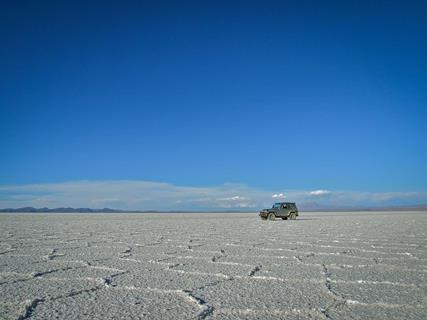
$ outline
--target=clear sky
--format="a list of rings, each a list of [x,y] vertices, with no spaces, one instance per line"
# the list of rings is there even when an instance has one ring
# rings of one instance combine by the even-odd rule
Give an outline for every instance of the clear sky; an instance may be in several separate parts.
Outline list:
[[[43,193],[48,195],[50,186],[86,182],[86,186],[107,181],[117,184],[116,197],[106,197],[120,202],[72,202],[65,196],[57,205],[111,205],[143,208],[157,206],[159,202],[130,204],[127,189],[118,185],[135,182],[164,183],[172,188],[209,190],[235,185],[253,190],[234,189],[204,198],[249,198],[265,193],[265,202],[272,200],[267,194],[322,191],[371,196],[375,194],[418,194],[410,202],[427,203],[427,4],[423,1],[116,1],[1,1],[0,8],[0,207],[27,205],[54,205],[50,202],[35,202],[33,185],[44,186]],[[175,201],[201,200],[200,195],[187,195]],[[390,201],[374,203],[407,203],[394,197]],[[149,199],[163,199],[159,192]],[[15,191],[26,186],[33,191]],[[216,204],[204,204],[203,209]]]

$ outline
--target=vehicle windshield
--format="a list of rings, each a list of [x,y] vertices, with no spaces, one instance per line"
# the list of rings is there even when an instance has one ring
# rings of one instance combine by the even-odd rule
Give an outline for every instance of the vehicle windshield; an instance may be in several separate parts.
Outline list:
[[[279,209],[280,209],[281,203],[277,203],[273,204],[272,208]]]

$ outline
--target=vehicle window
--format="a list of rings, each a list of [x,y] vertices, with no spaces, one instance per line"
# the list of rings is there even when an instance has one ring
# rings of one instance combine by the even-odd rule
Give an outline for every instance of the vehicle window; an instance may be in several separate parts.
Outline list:
[[[283,209],[287,208],[287,205],[285,204],[284,203],[282,207]]]

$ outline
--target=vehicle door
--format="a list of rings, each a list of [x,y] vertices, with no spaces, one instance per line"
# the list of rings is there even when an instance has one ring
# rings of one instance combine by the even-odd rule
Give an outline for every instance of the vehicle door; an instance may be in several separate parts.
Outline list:
[[[285,216],[283,217],[287,216],[288,207],[286,203],[284,203],[281,205],[280,212],[280,216]]]

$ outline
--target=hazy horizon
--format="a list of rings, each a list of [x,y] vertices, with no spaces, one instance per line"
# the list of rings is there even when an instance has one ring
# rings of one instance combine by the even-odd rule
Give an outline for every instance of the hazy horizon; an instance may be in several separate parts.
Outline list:
[[[14,208],[30,206],[39,208],[43,207],[56,208],[60,207],[89,208],[110,208],[128,210],[256,210],[262,207],[268,207],[275,202],[295,202],[302,207],[318,208],[339,207],[378,207],[419,205],[427,203],[427,193],[419,192],[365,192],[335,191],[323,189],[311,190],[290,190],[280,189],[272,190],[256,188],[241,184],[228,183],[216,186],[195,187],[191,186],[179,186],[166,183],[159,183],[147,181],[136,181],[125,180],[121,181],[83,181],[60,183],[0,186],[0,208]]]

